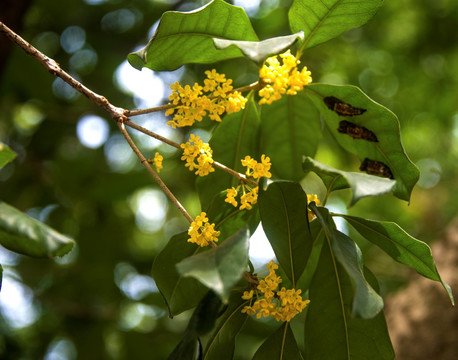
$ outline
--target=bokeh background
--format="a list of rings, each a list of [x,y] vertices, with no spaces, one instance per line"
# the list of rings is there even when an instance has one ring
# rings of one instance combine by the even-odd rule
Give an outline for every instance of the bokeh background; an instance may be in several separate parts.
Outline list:
[[[109,117],[86,99],[49,74],[23,51],[0,38],[0,138],[18,153],[17,160],[0,171],[0,198],[76,239],[78,245],[67,257],[54,260],[39,260],[17,255],[0,247],[0,263],[5,268],[0,301],[0,359],[165,359],[179,340],[189,318],[188,312],[169,320],[162,299],[150,275],[152,262],[169,237],[188,228],[186,221],[167,200],[138,162]],[[312,72],[314,82],[358,85],[373,99],[389,108],[399,117],[404,146],[411,159],[421,169],[421,177],[409,204],[390,196],[363,200],[347,210],[349,195],[346,191],[332,197],[330,204],[335,210],[374,219],[395,221],[412,235],[429,243],[433,242],[457,214],[458,150],[458,2],[451,0],[388,0],[374,18],[362,28],[352,30],[333,40],[309,50],[303,61]],[[163,12],[169,10],[191,10],[203,5],[205,1],[109,0],[4,0],[0,5],[0,19],[93,90],[105,96],[115,105],[130,109],[159,105],[166,101],[169,85],[180,78],[185,82],[198,81],[206,67],[192,65],[167,73],[134,70],[125,60],[128,53],[146,44]],[[164,155],[163,179],[193,216],[201,210],[194,188],[194,175],[180,163],[177,151],[143,135],[131,132],[147,157],[158,151]],[[275,0],[234,1],[246,9],[261,39],[288,34],[287,11],[291,1]],[[388,294],[404,286],[410,270],[395,263],[353,233],[362,248],[367,264],[380,279],[383,293]],[[250,320],[239,340],[238,359],[248,358],[275,324]],[[342,151],[326,133],[317,155],[319,161],[348,170],[357,170],[358,160]],[[216,65],[240,86],[256,80],[256,67],[244,59]],[[136,122],[178,142],[188,135],[188,131],[166,128],[163,113],[134,118]],[[272,257],[259,232],[250,252],[259,264]],[[306,189],[324,195],[317,178],[309,177],[302,182]],[[209,137],[209,124],[205,123],[197,130],[204,139]]]

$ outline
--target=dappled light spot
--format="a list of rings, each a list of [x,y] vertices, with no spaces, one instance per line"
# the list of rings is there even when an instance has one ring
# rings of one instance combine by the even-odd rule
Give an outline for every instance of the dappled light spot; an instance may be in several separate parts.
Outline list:
[[[244,8],[249,17],[255,15],[259,8],[261,1],[262,0],[234,0],[234,5],[237,6]]]
[[[168,208],[168,204],[167,199],[163,192],[150,188],[144,188],[135,192],[133,196],[130,199],[129,204],[132,210],[135,214],[136,222],[137,226],[144,232],[156,232],[164,225]]]
[[[71,54],[77,51],[83,47],[85,43],[86,39],[86,35],[85,30],[78,26],[69,26],[63,31],[61,35],[60,42],[62,47],[67,53]]]
[[[44,360],[73,360],[77,358],[77,350],[75,344],[69,338],[57,337],[49,344]]]
[[[418,186],[427,189],[434,187],[440,181],[441,175],[442,170],[440,164],[435,160],[430,158],[426,158],[417,162],[416,166],[417,165],[420,170],[420,177],[418,182]]]
[[[134,13],[132,10],[127,9],[123,8],[123,9],[116,10],[108,13],[104,15],[101,21],[101,26],[104,31],[109,32],[119,33],[123,33],[133,28],[136,23],[141,20],[142,16],[138,11]]]
[[[130,264],[125,262],[121,262],[116,265],[114,272],[114,280],[116,284],[124,294],[127,297],[133,300],[140,300],[149,294],[158,292],[155,282],[152,277],[145,275],[138,274],[137,270]]]
[[[83,75],[91,73],[94,69],[97,63],[98,59],[97,53],[91,49],[84,49],[76,51],[71,57],[69,61],[71,69],[79,74]]]
[[[35,105],[32,102],[28,102],[21,105],[15,106],[13,118],[15,127],[23,134],[29,134],[35,131],[35,130],[43,120],[45,116],[44,115],[39,107]]]
[[[56,78],[53,82],[52,86],[53,94],[58,98],[63,99],[68,101],[72,101],[76,100],[79,96],[79,92],[66,83],[60,78]]]
[[[39,34],[35,37],[31,43],[38,49],[50,57],[54,56],[60,48],[59,38],[58,34],[50,31],[46,31]]]
[[[151,107],[159,105],[163,102],[164,92],[164,85],[160,77],[156,75],[154,71],[144,68],[140,71],[136,70],[125,60],[118,68],[116,71],[115,78],[117,86],[125,93],[134,96],[135,105],[140,108],[143,107]]]
[[[151,331],[156,327],[157,323],[157,319],[162,316],[164,312],[156,307],[148,305],[141,303],[127,303],[121,307],[119,323],[120,327],[125,330],[132,330],[143,333],[147,333]]]
[[[129,146],[124,139],[122,135],[118,134],[115,134],[108,139],[104,145],[104,149],[106,160],[112,171],[122,173],[128,172],[135,166],[136,162],[136,157]]]
[[[103,145],[106,141],[108,137],[109,133],[109,127],[106,121],[102,118],[98,116],[94,115],[86,115],[81,118],[78,122],[77,127],[77,135],[80,142],[85,146],[93,149],[98,148]]]
[[[256,230],[253,234],[250,239],[249,254],[251,260],[256,269],[264,266],[270,259],[275,259],[275,255],[263,229],[261,224],[259,224]]]

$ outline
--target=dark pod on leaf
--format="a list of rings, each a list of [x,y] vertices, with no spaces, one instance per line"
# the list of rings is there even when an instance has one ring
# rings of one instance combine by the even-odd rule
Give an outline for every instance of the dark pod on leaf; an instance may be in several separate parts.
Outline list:
[[[346,134],[350,136],[355,139],[360,139],[372,142],[378,142],[377,136],[371,131],[366,128],[345,120],[342,120],[339,124],[337,131],[340,133]]]
[[[360,167],[360,170],[366,172],[371,175],[376,175],[388,178],[393,179],[394,177],[390,169],[387,165],[383,163],[378,161],[365,158]]]
[[[345,103],[339,99],[333,96],[328,96],[330,97],[324,97],[323,100],[327,107],[331,110],[335,112],[340,116],[352,116],[359,115],[363,114],[366,110],[367,109],[357,108],[349,104]]]

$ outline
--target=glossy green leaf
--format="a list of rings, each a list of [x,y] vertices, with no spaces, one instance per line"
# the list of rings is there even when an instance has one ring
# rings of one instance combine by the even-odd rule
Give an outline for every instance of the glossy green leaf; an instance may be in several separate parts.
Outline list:
[[[302,161],[304,156],[314,156],[317,150],[318,145],[322,135],[321,125],[319,113],[304,91],[300,91],[296,96],[284,96],[279,100],[274,102],[270,105],[263,105],[261,109],[261,119],[262,123],[261,132],[261,148],[262,152],[271,158],[272,167],[271,172],[278,178],[298,181],[304,177],[302,169]]]
[[[165,12],[162,16],[156,32],[144,48],[128,55],[128,60],[131,65],[139,70],[144,66],[156,71],[168,70],[174,70],[185,64],[192,63],[207,64],[243,56],[242,52],[236,47],[220,50],[216,49],[212,38],[254,41],[258,40],[248,17],[243,9],[229,4],[222,0],[214,0],[203,7],[190,12],[181,12],[173,11]]]
[[[269,56],[280,53],[292,46],[298,39],[304,40],[303,32],[301,31],[296,34],[271,38],[261,41],[244,41],[221,39],[215,38],[214,41],[215,46],[219,49],[225,49],[231,46],[234,46],[240,49],[245,56],[258,63],[262,63]]]
[[[241,298],[243,292],[237,292],[232,294],[227,308],[224,313],[218,320],[213,334],[208,342],[202,360],[232,360],[234,353],[236,336],[239,333],[247,318],[246,314],[241,312],[244,306],[248,304],[248,301]]]
[[[331,244],[333,255],[347,273],[352,283],[354,289],[354,298],[352,308],[352,315],[356,317],[372,318],[378,314],[383,307],[383,300],[369,284],[364,277],[363,270],[363,263],[361,251],[355,242],[350,238],[337,230],[334,222],[327,209],[322,207],[318,208],[313,202],[310,206],[313,211],[322,225]]]
[[[349,360],[366,359],[389,360],[394,359],[394,354],[389,337],[383,312],[371,319],[351,318],[351,306],[353,298],[353,289],[350,279],[345,271],[332,254],[329,243],[325,242],[321,254],[320,260],[311,284],[309,294],[311,301],[308,308],[305,324],[305,330],[304,337],[306,354],[305,358],[309,360]],[[371,281],[370,276],[365,274]]]
[[[183,232],[172,237],[162,251],[156,257],[152,269],[152,274],[157,286],[167,305],[170,318],[197,305],[200,300],[208,290],[197,279],[182,276],[176,269],[176,264],[184,259],[197,253],[199,249],[197,245],[187,242],[188,236],[187,232]]]
[[[273,334],[268,337],[256,352],[253,358],[253,360],[302,360],[303,358],[300,352],[293,334],[288,322],[284,322]]]
[[[367,159],[377,162],[383,175],[388,171],[392,174],[396,183],[393,189],[394,195],[401,199],[409,201],[411,192],[419,177],[419,171],[406,154],[401,141],[399,122],[397,118],[391,111],[370,99],[359,88],[352,86],[340,86],[321,84],[313,84],[306,87],[306,92],[321,113],[327,126],[338,142],[345,150],[358,156],[362,163]],[[357,131],[364,133],[363,138],[357,138],[347,133],[338,131],[342,126],[343,121],[350,123],[357,127]]]
[[[202,353],[202,349],[199,337],[209,332],[214,326],[219,313],[221,302],[217,296],[210,290],[199,303],[194,311],[186,329],[182,339],[169,356],[167,360],[194,360],[201,359]]]
[[[203,284],[214,291],[225,302],[227,302],[232,288],[241,278],[244,271],[246,271],[248,263],[248,247],[249,233],[247,229],[242,229],[216,247],[193,256],[188,257],[177,264],[177,269],[181,275],[197,279]]]
[[[36,220],[31,218],[17,209],[5,203],[0,201],[0,244],[10,250],[18,253],[35,257],[47,257],[62,256],[70,252],[74,245],[74,241],[70,238],[58,232],[46,225]]]
[[[320,178],[328,189],[328,191],[351,188],[352,192],[352,198],[349,206],[353,205],[362,198],[370,196],[378,196],[391,192],[395,184],[394,180],[366,174],[354,172],[348,172],[336,169],[323,164],[309,157],[305,157],[303,165],[304,172],[314,171]]]
[[[429,246],[425,243],[412,237],[395,223],[370,220],[352,216],[342,215],[360,234],[383,250],[395,260],[403,264],[410,266],[423,276],[433,280],[441,282],[448,294],[453,304],[454,302],[452,292],[449,285],[442,280],[438,272]]]
[[[289,279],[291,280],[294,288],[297,281],[303,272],[312,248],[312,238],[310,232],[307,215],[307,197],[300,184],[292,182],[282,181],[278,181],[270,184],[266,191],[261,191],[258,198],[261,219],[263,228],[275,253],[277,260]]]
[[[289,12],[289,21],[292,32],[304,31],[305,39],[301,45],[301,49],[306,49],[327,41],[336,37],[342,33],[352,28],[358,27],[366,23],[376,12],[383,2],[383,0],[367,0],[363,1],[357,0],[322,0],[318,1],[308,0],[294,0]]]
[[[236,113],[225,116],[223,120],[216,128],[209,142],[209,144],[213,151],[213,158],[217,161],[228,167],[244,174],[246,170],[241,164],[241,160],[247,155],[256,158],[258,154],[259,130],[259,116],[257,108],[252,95],[249,97],[244,110]],[[237,179],[221,170],[217,170],[204,177],[199,177],[196,182],[199,195],[203,208],[207,208],[215,195],[233,186],[236,187],[238,183]]]
[[[1,142],[0,143],[0,169],[8,163],[14,160],[17,154],[6,145]]]

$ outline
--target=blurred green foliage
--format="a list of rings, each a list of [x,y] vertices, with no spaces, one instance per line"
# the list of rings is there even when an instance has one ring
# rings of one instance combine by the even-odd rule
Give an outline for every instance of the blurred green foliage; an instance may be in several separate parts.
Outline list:
[[[0,139],[18,153],[17,159],[0,171],[0,199],[22,210],[75,239],[78,245],[71,254],[59,260],[39,260],[13,254],[2,249],[0,259],[4,269],[4,290],[0,295],[0,359],[42,359],[54,352],[68,359],[165,359],[178,342],[190,315],[186,313],[169,320],[161,297],[149,276],[154,258],[170,237],[186,229],[187,223],[173,206],[167,206],[149,176],[133,158],[110,119],[84,98],[61,89],[50,74],[18,48],[13,48],[0,81]],[[382,220],[394,220],[414,236],[428,242],[433,241],[457,212],[458,154],[458,43],[458,3],[451,0],[400,0],[386,2],[374,18],[362,28],[352,30],[327,43],[308,50],[307,64],[316,82],[357,85],[374,100],[388,107],[399,117],[405,150],[422,171],[419,185],[414,189],[410,205],[391,196],[363,200],[347,211],[353,215]],[[105,96],[115,105],[133,109],[140,102],[119,85],[116,71],[129,53],[146,44],[152,26],[165,10],[191,10],[205,2],[136,0],[34,0],[25,17],[22,36],[58,62],[93,90]],[[141,136],[136,136],[147,156],[152,156],[158,148],[165,156],[162,178],[193,216],[201,207],[194,192],[194,175],[181,165],[176,153]],[[262,0],[252,22],[260,39],[288,34],[287,11],[290,1]],[[380,251],[361,240],[364,255],[387,292],[405,281],[407,269],[387,261]],[[77,127],[80,117],[93,113],[106,119],[110,130],[106,145],[89,149],[78,140]],[[356,159],[343,153],[329,135],[325,134],[316,159],[332,166],[349,170],[358,167]],[[256,81],[256,67],[244,60],[218,64],[218,69],[234,79],[237,86]],[[258,340],[240,336],[239,359],[249,358],[269,331],[269,323],[250,319],[245,326],[260,335]],[[13,294],[15,289],[27,300],[17,302],[16,312],[30,314],[28,322],[9,312],[3,294]],[[191,83],[201,76],[206,67],[189,65],[182,80]],[[165,127],[165,117],[149,115],[138,120],[156,128]],[[307,190],[323,191],[315,176],[302,183]],[[330,202],[341,208],[351,195],[346,191]],[[181,141],[188,133],[176,130],[176,140]],[[169,83],[179,79],[165,74],[162,78]]]

